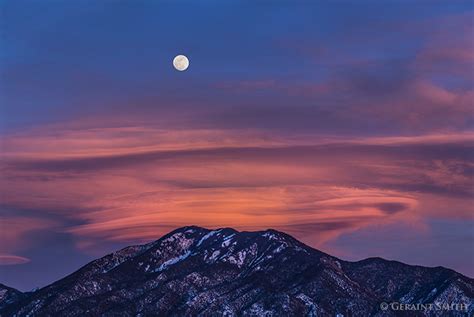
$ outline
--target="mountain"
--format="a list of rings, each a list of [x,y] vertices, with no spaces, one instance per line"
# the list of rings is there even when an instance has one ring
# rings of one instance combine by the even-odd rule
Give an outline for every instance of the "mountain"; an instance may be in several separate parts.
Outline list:
[[[4,308],[10,304],[17,302],[21,298],[25,295],[24,294],[16,289],[12,288],[0,283],[0,309]]]
[[[1,296],[0,315],[7,316],[338,316],[472,316],[474,309],[474,280],[448,269],[440,267],[432,268],[408,265],[379,258],[371,258],[357,262],[344,261],[312,248],[284,233],[273,230],[254,232],[241,232],[228,228],[213,230],[192,226],[177,229],[149,244],[128,247],[87,264],[76,272],[50,285],[31,293],[24,294],[2,285],[0,291]],[[406,309],[421,303],[437,305],[430,311],[417,314]],[[390,303],[395,302],[404,304],[404,311],[384,310],[380,308],[382,302]],[[468,310],[446,310],[450,308],[467,309]]]

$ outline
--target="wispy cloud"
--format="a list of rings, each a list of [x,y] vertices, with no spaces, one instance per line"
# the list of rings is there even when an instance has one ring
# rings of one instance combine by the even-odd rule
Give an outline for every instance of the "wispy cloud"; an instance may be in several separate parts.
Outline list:
[[[339,236],[375,224],[383,226],[392,223],[409,223],[423,229],[428,218],[450,218],[471,219],[468,207],[472,193],[472,154],[474,136],[469,133],[446,135],[426,135],[410,138],[401,137],[331,138],[303,135],[274,136],[257,131],[228,134],[226,130],[184,131],[160,130],[147,126],[81,129],[76,131],[55,126],[54,131],[47,129],[5,138],[2,171],[5,177],[0,183],[4,207],[29,210],[29,218],[18,218],[10,214],[5,214],[3,223],[16,223],[9,232],[9,246],[21,240],[22,232],[33,228],[58,230],[76,235],[77,247],[93,248],[91,241],[146,241],[154,239],[171,228],[192,223],[212,227],[230,226],[245,229],[275,227],[302,237],[312,236],[310,243],[320,247]],[[44,220],[43,215],[56,215],[60,225]],[[436,200],[436,208],[432,208],[432,200]]]
[[[24,257],[13,255],[4,255],[0,254],[0,265],[11,265],[24,264],[30,262],[30,259]]]

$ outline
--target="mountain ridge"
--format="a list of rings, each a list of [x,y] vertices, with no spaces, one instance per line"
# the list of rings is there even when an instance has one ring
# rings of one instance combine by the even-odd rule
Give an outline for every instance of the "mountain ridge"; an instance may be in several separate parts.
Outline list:
[[[196,226],[185,226],[174,230],[155,241],[142,245],[128,246],[89,263],[67,276],[32,293],[17,293],[6,303],[0,300],[0,316],[50,315],[55,316],[145,316],[149,315],[192,316],[238,315],[249,316],[332,316],[339,314],[350,316],[400,316],[399,312],[380,310],[380,303],[399,302],[409,304],[423,303],[462,304],[468,305],[467,311],[428,311],[424,316],[463,316],[474,312],[474,280],[447,268],[415,266],[376,257],[353,262],[345,261],[310,247],[287,234],[273,229],[262,231],[238,231],[232,228],[208,229]]]

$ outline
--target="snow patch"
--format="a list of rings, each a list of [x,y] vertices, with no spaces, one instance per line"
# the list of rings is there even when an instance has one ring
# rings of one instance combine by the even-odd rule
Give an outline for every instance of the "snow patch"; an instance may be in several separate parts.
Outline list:
[[[234,255],[228,257],[228,261],[229,263],[237,265],[239,268],[242,267],[246,258],[247,252],[244,250],[242,250],[238,252],[236,256],[232,256]]]
[[[217,233],[221,231],[221,229],[214,231],[212,231],[203,236],[200,240],[197,245],[199,247],[203,242]]]
[[[215,250],[209,258],[209,260],[213,261],[213,260],[217,259],[218,255],[219,257],[220,252],[221,251],[217,250],[216,251]]]
[[[280,244],[282,245],[278,246],[279,247],[272,252],[274,253],[278,253],[285,249],[286,247],[286,245],[284,244]]]
[[[166,269],[170,266],[175,264],[187,258],[191,253],[190,251],[186,251],[185,253],[179,256],[166,261],[160,265],[160,267],[153,272],[160,272]]]
[[[235,235],[235,233],[232,234],[224,238],[224,241],[226,241],[233,238]]]
[[[271,240],[279,240],[278,238],[275,234],[268,232],[267,232],[263,234],[263,237],[269,238]]]
[[[228,247],[230,244],[232,240],[233,239],[228,239],[224,241],[221,245],[221,247]]]
[[[313,317],[317,316],[317,310],[316,312],[317,306],[310,297],[302,293],[301,293],[296,296],[296,298],[297,298],[304,302],[305,306],[307,306],[308,307],[310,311],[309,311],[307,316],[311,316]]]
[[[187,249],[193,244],[195,240],[192,238],[188,238],[183,234],[185,233],[178,232],[167,238],[162,241],[161,245],[165,247],[170,246],[172,242],[173,249],[177,247],[182,250],[186,250]],[[157,252],[158,256],[160,252]]]

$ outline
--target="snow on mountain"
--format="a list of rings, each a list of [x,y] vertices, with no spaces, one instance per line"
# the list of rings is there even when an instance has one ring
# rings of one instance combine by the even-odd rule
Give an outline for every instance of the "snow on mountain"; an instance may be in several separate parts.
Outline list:
[[[474,313],[474,280],[448,269],[411,266],[397,262],[374,258],[356,262],[343,261],[307,246],[288,235],[274,230],[255,232],[239,232],[230,228],[213,230],[192,226],[176,229],[155,242],[139,246],[127,247],[90,263],[65,278],[32,293],[24,294],[0,286],[0,316],[147,316],[151,315],[190,316],[334,316],[398,316],[393,312],[380,310],[380,302],[456,304],[469,304],[468,312],[444,311],[431,311],[422,316],[462,316]],[[8,291],[12,294],[6,301]]]

